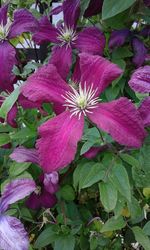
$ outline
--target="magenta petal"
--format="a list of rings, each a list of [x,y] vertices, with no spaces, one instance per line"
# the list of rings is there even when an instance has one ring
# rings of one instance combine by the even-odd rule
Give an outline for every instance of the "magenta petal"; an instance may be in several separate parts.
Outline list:
[[[141,104],[138,110],[139,110],[140,114],[141,117],[145,126],[150,126],[150,97],[146,97],[148,98],[145,98],[143,102]]]
[[[5,186],[4,190],[3,190],[1,199],[0,204],[0,211],[2,212],[6,211],[9,205],[16,202],[17,201],[24,198],[29,195],[29,194],[35,190],[36,186],[34,181],[30,179],[18,179],[14,180]]]
[[[103,103],[99,104],[98,108],[94,109],[92,114],[88,114],[89,119],[93,122],[100,128],[110,134],[113,138],[115,140],[119,143],[130,147],[140,147],[142,144],[146,134],[144,130],[144,128],[143,123],[138,112],[133,104],[126,98],[118,98],[120,99],[107,103]]]
[[[34,16],[27,10],[25,9],[19,9],[14,12],[14,21],[11,27],[9,34],[9,38],[13,38],[20,35],[24,32],[35,32],[35,31],[38,27],[38,23]]]
[[[97,89],[97,95],[98,95],[114,80],[121,75],[122,71],[118,66],[114,64],[102,57],[98,56],[90,55],[85,53],[81,53],[83,54],[80,54],[80,60],[81,80],[82,86],[84,89],[84,85],[86,82],[87,87],[92,85],[94,89]]]
[[[84,17],[88,18],[86,17],[90,17],[97,14],[101,12],[103,3],[103,0],[90,0],[90,1],[88,8],[85,10]]]
[[[32,102],[32,101],[28,99],[24,96],[20,94],[18,100],[19,106],[20,104],[23,108],[24,109],[40,108],[41,106],[41,104],[37,102]]]
[[[19,163],[26,162],[31,162],[37,164],[38,164],[39,160],[38,159],[38,154],[36,149],[28,149],[22,146],[19,147],[14,149],[14,150],[9,156],[11,159],[17,162],[21,162]]]
[[[134,64],[138,67],[142,66],[144,62],[148,51],[144,45],[144,43],[138,39],[136,38],[135,37],[132,41],[132,44],[134,52],[134,56],[132,60]]]
[[[58,31],[50,22],[46,16],[45,16],[41,18],[39,22],[39,28],[37,32],[35,33],[34,33],[33,37],[32,37],[34,41],[38,44],[42,44],[44,42],[50,42],[57,43],[58,41],[57,37],[58,35]]]
[[[41,207],[48,208],[50,208],[54,206],[57,202],[56,196],[53,194],[51,194],[45,190],[44,190],[40,196]]]
[[[56,66],[57,69],[59,73],[64,80],[66,79],[68,74],[71,67],[72,61],[72,49],[70,47],[62,46],[64,47],[54,46],[52,50],[51,59],[50,57],[49,63],[50,63]]]
[[[72,81],[75,83],[79,83],[81,78],[80,64],[80,60],[78,56],[76,57],[76,61],[74,69],[72,76]]]
[[[8,4],[5,5],[0,8],[0,24],[3,23],[1,24],[6,25],[7,21],[7,14],[8,8]]]
[[[85,152],[83,156],[88,159],[92,159],[92,158],[96,157],[97,154],[106,150],[108,147],[107,145],[102,145],[104,146],[95,147],[91,147],[86,153]]]
[[[118,30],[112,31],[109,42],[109,47],[110,49],[114,49],[114,48],[122,46],[125,42],[127,38],[130,34],[130,30],[128,29],[120,29],[122,30]]]
[[[12,73],[13,66],[17,63],[16,56],[16,51],[14,47],[10,45],[6,40],[5,42],[1,43],[0,44],[0,60],[1,64],[0,69],[0,90],[7,91],[5,90],[12,91],[13,89],[13,85],[12,83],[14,79],[14,75]]]
[[[74,158],[76,153],[78,140],[79,141],[81,139],[83,131],[84,123],[84,119],[81,115],[80,121],[76,116],[69,117],[72,115],[69,111],[67,111],[44,123],[39,129],[39,133],[41,137],[37,142],[38,152],[39,150],[40,164],[42,168],[43,168],[46,173],[50,172],[55,171],[62,168],[66,166],[73,161]]]
[[[68,84],[60,77],[55,66],[51,64],[47,64],[49,65],[44,65],[28,78],[24,86],[22,86],[21,93],[30,100],[34,102],[38,102],[40,103],[47,102],[51,102],[58,105],[59,104],[63,104],[65,99],[61,96],[65,94],[65,92],[70,90],[70,88]]]
[[[2,216],[4,215],[0,216],[0,249],[7,250],[28,250],[29,246],[29,240],[27,234],[23,225],[17,218],[10,216]]]
[[[149,93],[150,91],[150,66],[146,65],[148,66],[146,66],[139,68],[133,73],[129,82],[129,86],[135,91],[136,91],[140,93]]]
[[[104,50],[105,44],[105,37],[103,33],[96,27],[88,27],[90,28],[86,28],[78,34],[78,37],[76,41],[75,47],[81,52],[86,52],[92,54],[97,54],[102,55]]]
[[[53,173],[44,174],[44,181],[43,181],[45,189],[46,189],[46,191],[52,194],[58,191],[59,185],[58,186],[59,177],[58,173],[55,171],[51,172]]]
[[[63,7],[64,21],[65,25],[69,28],[74,28],[76,26],[80,13],[80,0],[64,0],[63,3]]]
[[[63,11],[63,8],[61,4],[60,6],[58,6],[54,8],[50,11],[50,16],[59,14],[59,13]]]
[[[7,123],[11,126],[15,128],[17,128],[17,124],[15,119],[16,119],[18,108],[17,110],[17,106],[15,103],[9,112],[8,111],[7,118]]]

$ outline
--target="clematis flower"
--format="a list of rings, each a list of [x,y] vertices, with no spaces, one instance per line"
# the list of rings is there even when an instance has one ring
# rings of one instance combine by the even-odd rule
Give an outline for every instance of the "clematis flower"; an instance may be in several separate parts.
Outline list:
[[[14,250],[28,250],[29,246],[29,240],[27,234],[23,225],[20,220],[14,217],[5,214],[10,205],[26,197],[27,196],[36,189],[35,183],[33,180],[29,179],[16,179],[18,180],[14,180],[5,186],[4,190],[0,199],[0,249],[7,250],[13,249]]]
[[[129,86],[135,91],[141,93],[150,93],[150,66],[146,65],[146,66],[138,68],[138,69],[134,71],[129,82]],[[145,126],[150,126],[150,97],[146,97],[142,102],[138,110],[139,110],[141,116]]]
[[[32,209],[37,209],[42,207],[46,208],[50,208],[54,206],[57,202],[57,199],[55,193],[58,191],[59,187],[58,183],[59,181],[59,176],[57,172],[53,170],[53,172],[46,174],[48,173],[41,174],[38,180],[37,181],[37,187],[35,191],[30,195],[26,203],[27,206]],[[21,146],[15,149],[14,149],[14,150],[10,156],[11,159],[21,163],[24,162],[30,162],[34,163],[39,164],[39,162],[38,153],[36,149],[28,149],[22,146]]]
[[[13,21],[11,21],[8,16],[7,18],[8,5],[4,5],[4,6],[0,8],[0,61],[4,63],[1,64],[0,71],[0,90],[3,91],[1,90],[7,91],[5,90],[12,91],[13,89],[13,84],[15,77],[12,73],[12,69],[15,64],[17,64],[16,54],[16,50],[15,49],[11,44],[10,40],[20,35],[24,32],[34,32],[37,27],[38,23],[31,13],[28,10],[24,9],[17,10],[14,12]]]
[[[31,100],[36,101],[48,101],[61,106],[66,107],[66,110],[59,115],[49,120],[40,126],[38,130],[40,137],[36,145],[38,149],[40,164],[46,173],[47,172],[55,171],[68,165],[74,159],[77,149],[77,144],[81,139],[84,127],[84,117],[86,117],[94,123],[101,129],[109,133],[118,143],[131,147],[140,147],[145,137],[145,133],[142,121],[135,107],[127,98],[123,97],[108,103],[99,103],[99,96],[106,87],[122,73],[122,70],[116,65],[101,57],[82,53],[80,56],[80,71],[78,71],[80,82],[71,86],[66,83],[59,75],[55,66],[50,64],[42,67],[35,73],[28,78],[24,86],[22,86],[22,93]]]
[[[98,54],[102,56],[105,45],[105,38],[102,32],[96,27],[89,27],[84,29],[80,32],[77,32],[76,26],[79,15],[80,0],[65,0],[63,3],[64,24],[63,26],[55,27],[51,24],[47,17],[42,17],[39,23],[39,30],[33,35],[33,39],[37,44],[41,44],[44,42],[51,42],[57,45],[53,46],[51,58],[49,62],[55,65],[58,70],[59,68],[62,79],[66,79],[70,69],[72,62],[72,49],[74,48],[81,52],[87,52],[91,54]]]
[[[127,39],[128,38],[132,46],[134,54],[132,60],[132,61],[137,68],[143,65],[144,61],[145,61],[146,57],[148,51],[143,42],[134,34],[128,29],[123,29],[119,30],[116,30],[112,31],[109,42],[109,47],[111,50],[113,49],[121,46],[124,45]],[[142,35],[142,33],[139,34]]]

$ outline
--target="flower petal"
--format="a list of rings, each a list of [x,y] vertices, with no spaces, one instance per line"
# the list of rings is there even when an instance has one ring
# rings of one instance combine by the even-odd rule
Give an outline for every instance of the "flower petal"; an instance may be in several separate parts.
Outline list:
[[[0,44],[0,61],[2,62],[0,68],[0,90],[7,91],[5,90],[12,91],[13,89],[13,81],[15,76],[12,74],[12,70],[14,65],[17,64],[16,55],[16,51],[14,47],[10,45],[6,40],[5,42],[1,43]]]
[[[56,66],[57,69],[59,73],[64,80],[66,79],[71,67],[72,61],[72,49],[70,47],[62,46],[64,47],[54,46],[52,50],[51,59],[50,57],[49,63],[50,63]]]
[[[57,43],[58,41],[57,37],[58,35],[58,31],[50,22],[46,16],[45,16],[41,18],[39,22],[39,28],[37,32],[32,36],[33,40],[37,43],[35,44],[42,44],[44,42],[50,42]]]
[[[148,51],[144,45],[144,43],[138,39],[136,38],[135,37],[132,41],[132,44],[134,52],[134,57],[132,59],[133,63],[138,67],[142,66],[144,62]]]
[[[105,44],[105,37],[103,33],[96,27],[90,27],[85,29],[79,33],[76,41],[75,46],[80,52],[86,52],[92,54],[97,54],[102,55],[104,50]]]
[[[26,206],[29,208],[35,210],[33,209],[37,209],[41,208],[41,202],[40,195],[33,192],[28,198],[26,201]]]
[[[66,91],[70,91],[70,89],[69,85],[67,85],[66,81],[65,83],[58,73],[56,67],[51,64],[47,64],[49,65],[44,65],[28,78],[24,86],[22,86],[21,90],[22,94],[30,100],[34,102],[37,102],[42,104],[44,102],[51,102],[62,105],[64,102],[64,98],[61,96],[64,95]]]
[[[104,58],[99,56],[91,55],[85,53],[81,53],[83,54],[80,54],[80,61],[81,79],[82,87],[84,87],[85,82],[87,86],[89,85],[93,85],[93,89],[97,89],[97,95],[98,95],[114,80],[121,75],[122,71],[118,66],[112,63]]]
[[[112,31],[109,42],[109,47],[110,49],[114,49],[114,48],[122,46],[125,42],[127,38],[130,34],[130,30],[128,29],[120,29],[122,30],[118,30]]]
[[[11,159],[15,161],[20,163],[25,162],[31,162],[37,164],[39,163],[38,154],[38,153],[36,149],[28,149],[22,146],[19,147],[14,149],[12,153],[9,156]]]
[[[51,172],[53,173],[44,174],[44,181],[43,181],[45,189],[46,189],[46,191],[52,194],[58,191],[59,186],[58,184],[59,180],[59,176],[57,172],[55,171]]]
[[[138,69],[133,73],[129,82],[129,86],[135,91],[136,91],[140,93],[149,93],[150,91],[150,66],[147,65],[147,66],[142,67]]]
[[[38,152],[39,150],[40,164],[42,168],[43,168],[46,173],[50,172],[55,171],[62,168],[66,166],[73,161],[74,158],[76,153],[78,140],[79,141],[81,139],[83,131],[84,124],[84,120],[82,116],[81,116],[80,120],[75,116],[70,117],[71,113],[69,111],[65,111],[67,112],[64,112],[58,116],[44,123],[39,129],[39,133],[41,137],[37,142]]]
[[[144,127],[142,121],[138,112],[132,103],[126,98],[118,98],[120,99],[107,103],[103,103],[99,104],[98,108],[94,109],[92,114],[88,114],[89,119],[93,122],[100,128],[110,134],[118,143],[131,147],[140,147],[142,144],[146,134],[144,130]]]
[[[69,28],[74,28],[76,26],[80,13],[80,0],[64,0],[63,3],[63,7],[64,21],[65,25]]]
[[[17,179],[15,180],[14,180],[5,186],[4,191],[3,189],[0,205],[0,211],[2,212],[6,211],[9,205],[14,203],[19,200],[24,198],[29,195],[29,194],[35,190],[36,186],[34,181],[30,179]]]
[[[7,123],[11,126],[15,128],[17,128],[17,124],[15,119],[16,119],[18,108],[17,110],[17,106],[15,103],[12,108],[10,110],[7,115]]]
[[[91,147],[87,152],[83,154],[84,157],[88,159],[91,159],[97,156],[97,154],[106,150],[107,148],[108,150],[108,145],[101,145],[103,146],[95,147]]]
[[[23,225],[17,218],[10,216],[2,216],[4,215],[0,216],[0,249],[7,250],[28,250],[29,244],[29,240],[27,234]]]
[[[90,2],[88,8],[85,10],[84,17],[88,18],[86,17],[92,17],[90,16],[96,15],[101,12],[103,3],[103,0],[90,0]]]
[[[13,38],[20,35],[24,32],[35,32],[35,31],[38,27],[38,22],[35,18],[28,10],[24,9],[19,9],[14,12],[14,21],[11,27],[9,34],[9,38]]]
[[[141,104],[138,110],[139,110],[140,114],[145,126],[150,126],[150,97],[146,97],[148,98],[145,98],[143,102]]]
[[[5,5],[0,8],[0,24],[3,23],[3,25],[6,25],[7,21],[7,14],[8,8],[8,4]]]

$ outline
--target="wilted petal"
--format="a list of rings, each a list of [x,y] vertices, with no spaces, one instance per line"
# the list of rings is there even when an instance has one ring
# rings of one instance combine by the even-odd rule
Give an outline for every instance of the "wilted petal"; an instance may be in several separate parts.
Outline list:
[[[16,55],[16,51],[14,47],[10,45],[6,40],[5,42],[1,43],[0,44],[0,60],[1,64],[0,69],[0,90],[7,91],[5,90],[12,91],[13,89],[13,81],[15,76],[13,75],[12,70],[14,65],[17,64]]]
[[[28,78],[24,86],[22,86],[21,90],[22,94],[30,100],[34,102],[38,102],[42,104],[44,102],[51,102],[58,105],[59,104],[63,104],[65,99],[61,96],[65,94],[65,92],[70,90],[70,88],[67,84],[59,75],[55,66],[51,64],[47,64],[49,65],[44,65]]]
[[[5,5],[0,8],[0,24],[3,23],[3,25],[6,25],[7,21],[7,14],[8,8],[8,4]]]
[[[35,31],[38,27],[38,23],[34,16],[27,10],[25,9],[19,9],[14,12],[14,21],[11,27],[9,34],[9,38],[13,38],[20,35],[24,32],[35,32]]]
[[[20,163],[25,162],[31,162],[37,164],[38,164],[39,160],[38,157],[38,153],[36,149],[28,149],[22,146],[19,147],[14,149],[15,150],[11,153],[9,157],[13,160]]]
[[[109,42],[109,47],[110,49],[114,49],[114,48],[122,46],[125,42],[127,38],[127,36],[128,38],[130,34],[130,30],[128,29],[120,29],[122,30],[118,30],[112,31]]]
[[[133,62],[136,66],[137,67],[138,67],[142,66],[145,60],[146,55],[148,51],[144,45],[144,43],[138,39],[136,38],[135,37],[132,41],[133,50],[134,52],[134,56],[132,60]]]
[[[51,208],[52,207],[57,203],[57,199],[55,195],[53,194],[51,194],[45,190],[43,190],[43,191],[40,198],[41,203],[41,207],[47,208]]]
[[[43,168],[46,173],[51,172],[62,168],[68,165],[74,158],[76,153],[78,140],[79,141],[81,139],[83,131],[84,124],[84,120],[82,116],[81,116],[80,120],[75,116],[70,117],[71,113],[69,111],[65,111],[67,112],[64,112],[58,116],[44,123],[39,129],[39,133],[41,137],[37,142],[38,152],[39,150],[40,164],[42,168]]]
[[[81,78],[81,82],[83,87],[86,81],[86,87],[93,85],[93,89],[97,89],[97,95],[98,95],[114,80],[121,75],[122,71],[118,66],[112,63],[104,58],[99,56],[95,56],[84,53],[80,54],[80,62]]]
[[[62,47],[58,46],[54,46],[52,50],[51,59],[50,57],[49,63],[50,63],[56,66],[57,69],[59,73],[64,80],[66,79],[68,74],[71,67],[72,61],[72,49],[69,47],[64,46]]]
[[[106,150],[108,147],[107,145],[102,145],[104,146],[95,147],[91,147],[86,153],[85,152],[83,156],[88,159],[92,159],[92,158],[96,157],[97,154]]]
[[[149,8],[150,8],[150,0],[144,0],[144,4]]]
[[[88,8],[85,10],[84,17],[88,18],[86,17],[92,17],[90,16],[96,15],[101,12],[103,3],[103,0],[90,0],[90,2]]]
[[[145,135],[144,127],[142,121],[138,112],[132,103],[126,98],[121,98],[108,103],[103,103],[99,104],[98,108],[94,109],[92,114],[88,114],[89,119],[93,122],[100,128],[110,134],[113,138],[115,140],[119,143],[130,147],[140,147],[142,144],[146,134]]]
[[[0,216],[0,249],[5,250],[28,250],[29,244],[29,240],[27,234],[23,225],[17,218],[10,216],[2,216],[4,215]]]
[[[17,106],[15,103],[12,108],[10,110],[7,115],[7,123],[11,126],[15,128],[17,128],[16,118],[18,109],[17,110]]]
[[[150,91],[150,66],[147,65],[147,66],[142,67],[138,69],[133,73],[129,82],[129,86],[135,91],[142,93],[149,93]]]
[[[30,179],[17,179],[15,180],[14,180],[5,186],[4,191],[3,189],[0,205],[0,211],[2,212],[6,211],[9,205],[16,202],[17,201],[24,198],[29,195],[29,194],[35,190],[36,186],[34,181]]]
[[[90,28],[86,28],[78,34],[78,35],[75,46],[80,52],[86,52],[92,54],[97,54],[102,55],[104,50],[105,44],[105,37],[103,33],[96,27],[88,27]]]
[[[142,118],[144,125],[145,126],[150,126],[150,97],[146,97],[148,98],[145,98],[143,102],[141,104],[138,110],[139,110],[141,118]]]
[[[52,194],[58,191],[59,185],[58,186],[59,177],[58,173],[55,171],[51,172],[53,173],[44,174],[44,181],[43,181],[45,189],[46,189],[46,191]]]
[[[64,21],[65,25],[69,28],[74,28],[77,23],[80,13],[80,0],[64,0],[63,3],[63,7]]]
[[[34,33],[33,37],[32,37],[34,41],[38,44],[42,44],[44,42],[50,42],[57,43],[58,41],[57,37],[58,35],[58,31],[50,22],[46,16],[45,16],[41,18],[39,22],[39,28],[37,32],[35,33]]]

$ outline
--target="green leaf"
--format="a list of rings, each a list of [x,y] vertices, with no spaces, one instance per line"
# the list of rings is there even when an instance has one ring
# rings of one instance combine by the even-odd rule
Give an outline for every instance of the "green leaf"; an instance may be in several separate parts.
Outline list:
[[[112,56],[113,59],[119,59],[128,57],[132,57],[133,55],[133,53],[126,47],[120,47],[122,48],[118,48],[113,51]]]
[[[27,168],[28,170],[28,167],[32,164],[30,163],[20,163],[14,162],[10,165],[9,170],[10,177],[11,176],[17,176],[24,172]]]
[[[70,235],[68,236],[63,236],[57,237],[59,238],[55,241],[54,250],[61,250],[59,249],[64,250],[68,250],[66,249],[70,250],[74,250],[75,246],[75,240],[74,236]]]
[[[7,97],[6,98],[2,105],[0,109],[0,117],[4,118],[4,119],[6,118],[8,113],[18,98],[18,97],[20,93],[20,87],[18,87]]]
[[[82,17],[90,2],[90,0],[80,0],[80,16]]]
[[[71,201],[75,199],[75,192],[72,186],[68,185],[64,185],[60,190],[60,195],[61,193],[62,198],[68,201]]]
[[[107,183],[101,182],[99,183],[100,197],[101,201],[104,207],[108,212],[114,209],[116,205],[117,199],[117,191],[115,187],[109,182]]]
[[[131,215],[131,219],[135,220],[140,218],[142,215],[141,207],[140,206],[138,200],[137,201],[135,197],[132,197],[132,198],[131,202],[128,202],[128,207]]]
[[[10,142],[11,142],[11,138],[10,138],[9,134],[5,133],[1,133],[0,136],[0,146],[2,146]]]
[[[117,14],[122,12],[132,6],[136,1],[137,0],[104,0],[102,10],[102,19],[104,20],[114,16],[117,15]]]
[[[123,196],[126,197],[126,198],[130,203],[131,199],[131,193],[129,181],[128,175],[126,169],[120,164],[118,164],[114,166],[111,173],[109,177],[112,183]]]
[[[124,153],[125,154],[120,154],[120,156],[123,160],[129,164],[129,165],[134,166],[138,168],[140,167],[139,161],[132,156],[128,154]]]
[[[135,236],[136,241],[140,243],[143,247],[145,250],[150,250],[150,241],[148,237],[149,236],[146,236],[144,232],[140,227],[136,226],[132,228],[133,232]]]
[[[118,217],[119,218],[112,217],[108,220],[106,222],[103,226],[101,230],[101,233],[105,232],[118,230],[124,228],[126,224],[126,222],[124,221],[122,216]]]
[[[144,225],[143,229],[144,233],[148,236],[150,236],[150,221],[149,221]]]
[[[76,170],[75,169],[74,178],[74,179],[77,178],[77,180],[75,180],[76,183],[78,179],[79,189],[80,190],[91,186],[100,180],[102,180],[104,178],[105,172],[102,164],[98,163],[88,162],[90,163],[85,163],[84,165],[80,166],[78,170]],[[79,173],[76,176],[76,171]]]
[[[94,142],[86,141],[83,145],[80,152],[80,155],[82,155],[90,149],[94,144]]]
[[[52,241],[53,243],[55,239],[55,235],[56,235],[54,231],[53,231],[51,227],[46,228],[43,232],[42,230],[42,232],[38,237],[35,242],[34,244],[34,248],[39,249],[44,247],[52,243]]]

